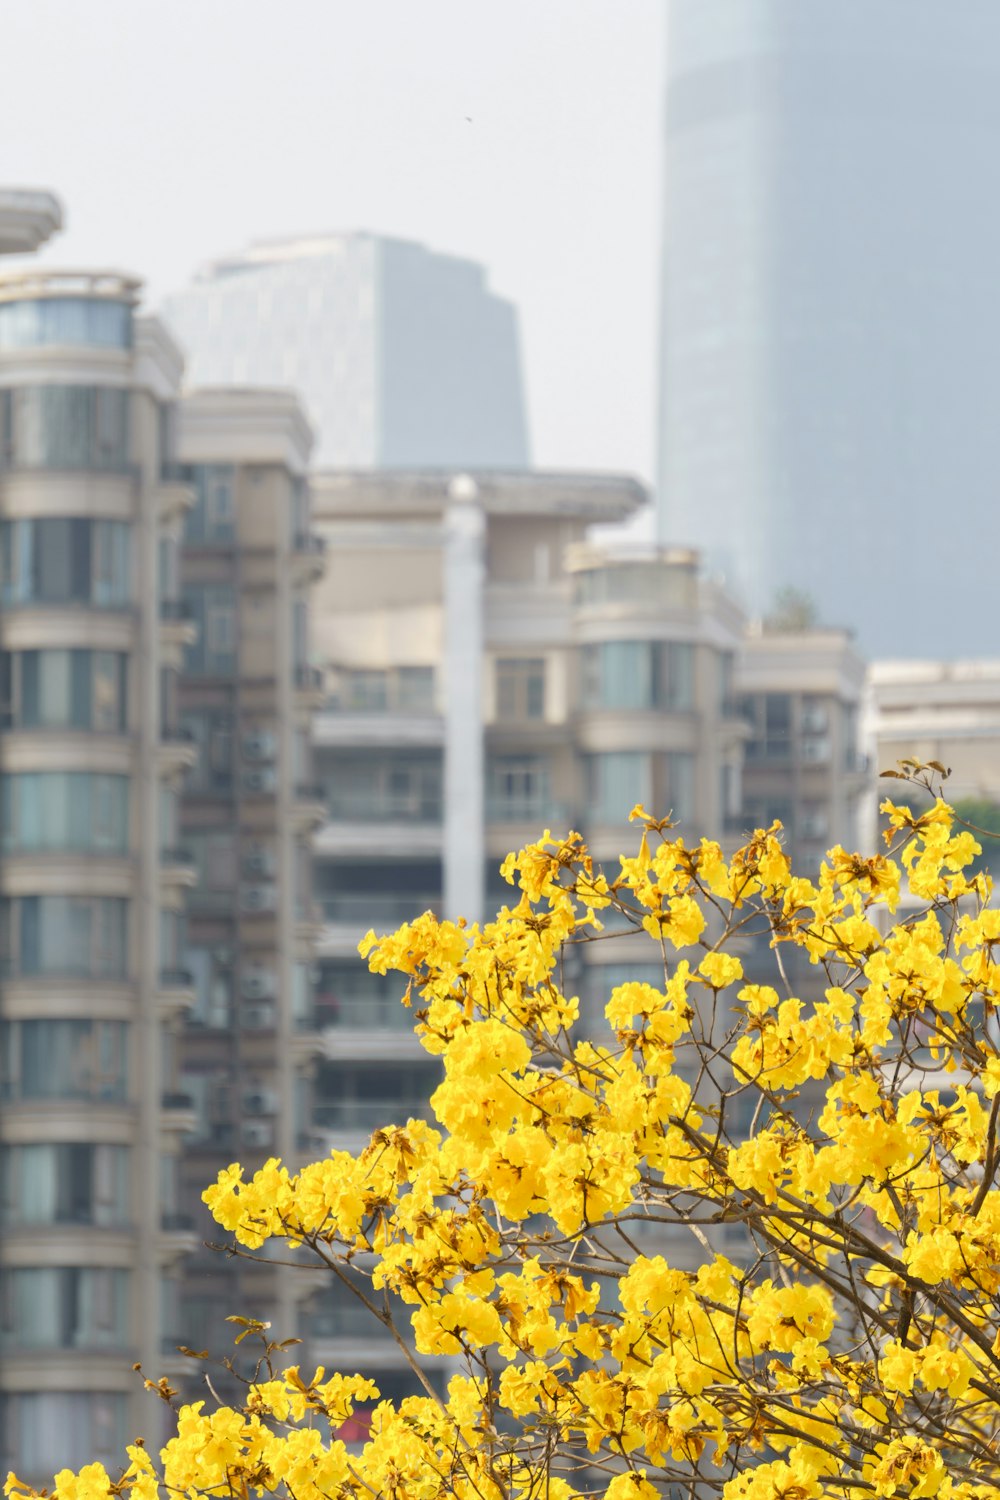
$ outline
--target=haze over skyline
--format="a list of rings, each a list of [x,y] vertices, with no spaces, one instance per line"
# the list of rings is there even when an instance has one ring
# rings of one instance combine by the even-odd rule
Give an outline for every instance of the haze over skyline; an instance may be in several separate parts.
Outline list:
[[[5,13],[5,51],[12,60],[0,101],[0,181],[49,187],[64,201],[67,227],[40,256],[48,266],[116,265],[145,277],[150,305],[187,282],[201,263],[270,237],[353,228],[396,235],[482,262],[494,289],[519,306],[533,459],[539,467],[627,470],[647,480],[653,475],[663,29],[661,0],[631,0],[627,9],[601,0],[511,0],[470,5],[464,0],[426,0],[418,9],[404,0],[290,0],[278,16],[263,0],[207,5],[178,0],[169,7],[105,0],[96,9],[61,0],[32,0]]]

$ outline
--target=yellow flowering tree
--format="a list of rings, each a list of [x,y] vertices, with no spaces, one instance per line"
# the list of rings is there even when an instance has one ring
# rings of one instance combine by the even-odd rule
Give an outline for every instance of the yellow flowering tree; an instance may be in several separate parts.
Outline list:
[[[425,1393],[376,1406],[365,1442],[346,1444],[337,1431],[375,1388],[360,1375],[281,1367],[277,1346],[267,1345],[240,1407],[198,1402],[178,1411],[175,1432],[157,1457],[137,1444],[113,1483],[99,1464],[55,1479],[59,1500],[286,1494],[298,1500],[567,1500],[577,1495],[653,1500],[673,1487],[732,1500],[807,1500],[817,1496],[1000,1497],[1000,1144],[1000,1056],[995,1029],[1000,921],[985,874],[965,875],[980,848],[939,799],[919,815],[888,802],[889,854],[866,858],[833,848],[814,880],[793,874],[776,824],[730,856],[707,839],[693,846],[639,808],[640,847],[609,877],[597,871],[579,837],[545,838],[505,862],[512,903],[480,931],[427,916],[363,947],[377,972],[398,971],[424,1047],[444,1064],[432,1103],[435,1120],[378,1130],[358,1158],[340,1152],[293,1175],[273,1160],[248,1181],[234,1164],[204,1196],[242,1254],[284,1239],[351,1285],[395,1335]],[[578,1002],[563,985],[564,962],[574,943],[602,940],[610,915],[653,945],[663,983],[622,983],[607,998],[605,1036],[581,1034]],[[773,951],[774,985],[747,982],[743,960],[761,939]],[[445,1356],[451,1376],[440,1389],[428,1372]],[[795,995],[782,976],[804,971],[810,980]]]

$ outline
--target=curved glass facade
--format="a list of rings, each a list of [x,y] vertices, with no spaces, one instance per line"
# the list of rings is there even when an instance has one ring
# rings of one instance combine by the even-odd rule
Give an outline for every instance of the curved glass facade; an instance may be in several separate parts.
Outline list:
[[[59,1098],[123,1103],[127,1095],[126,1078],[127,1026],[125,1022],[69,1019],[29,1020],[0,1022],[0,1097],[7,1102]]]
[[[119,1144],[43,1143],[0,1145],[0,1223],[7,1227],[30,1225],[91,1225],[97,1227],[123,1226],[128,1222],[128,1193],[129,1148]]]
[[[0,521],[0,603],[7,605],[34,604],[90,604],[101,607],[122,607],[131,601],[130,556],[130,526],[124,522],[83,518],[48,517]]]
[[[82,772],[29,772],[0,774],[0,851],[7,854],[48,852],[106,854],[125,854],[128,849],[129,778],[125,775]]]
[[[0,898],[0,977],[30,977],[125,978],[127,974],[127,898],[81,895],[26,895]]]
[[[99,1349],[121,1348],[125,1340],[128,1272],[121,1269],[59,1266],[55,1267],[19,1267],[0,1270],[0,1349]]]
[[[49,648],[14,652],[0,652],[0,729],[71,729],[115,733],[125,732],[128,726],[127,699],[128,653],[74,648]]]
[[[132,309],[129,303],[83,297],[58,296],[0,303],[0,351],[49,346],[69,346],[128,349],[132,344]]]
[[[0,469],[39,469],[125,472],[130,464],[130,392],[118,387],[44,384],[0,390]]]

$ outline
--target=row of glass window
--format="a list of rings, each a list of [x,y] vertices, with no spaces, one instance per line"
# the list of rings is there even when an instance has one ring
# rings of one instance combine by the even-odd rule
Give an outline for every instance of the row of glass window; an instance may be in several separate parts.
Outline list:
[[[72,1390],[55,1392],[21,1392],[0,1394],[0,1469],[29,1474],[50,1474],[65,1468],[78,1469],[86,1463],[101,1461],[108,1467],[119,1464],[128,1436],[126,1422],[126,1396],[116,1393]]]
[[[584,647],[582,692],[584,707],[620,710],[646,710],[657,709],[683,711],[694,708],[694,648],[691,643],[651,641],[612,641]]]
[[[33,1143],[0,1146],[0,1224],[9,1228],[30,1225],[91,1225],[97,1227],[121,1226],[127,1222],[129,1151],[125,1145],[76,1143]]]
[[[117,472],[127,472],[131,461],[130,426],[130,392],[124,388],[45,384],[0,390],[0,469]]]
[[[0,1020],[0,1098],[6,1101],[67,1098],[123,1102],[126,1097],[126,1056],[128,1029],[125,1022],[85,1019]]]
[[[55,346],[117,348],[129,348],[132,343],[132,308],[127,302],[72,296],[59,296],[0,303],[0,350]]]
[[[118,897],[83,895],[29,895],[0,898],[0,977],[39,976],[122,979],[128,976],[128,900]]]
[[[19,1267],[0,1270],[0,1349],[122,1349],[127,1339],[127,1301],[129,1274],[124,1268],[56,1267]]]
[[[81,852],[100,854],[125,854],[129,847],[129,777],[124,775],[86,772],[31,772],[0,774],[0,848],[4,853]]]
[[[128,726],[127,699],[128,657],[126,653],[80,649],[55,648],[14,652],[0,650],[0,729],[72,729],[114,733],[125,732]]]
[[[0,521],[0,603],[5,605],[38,604],[90,604],[100,607],[116,608],[128,605],[132,600],[129,523],[103,519],[44,517]]]

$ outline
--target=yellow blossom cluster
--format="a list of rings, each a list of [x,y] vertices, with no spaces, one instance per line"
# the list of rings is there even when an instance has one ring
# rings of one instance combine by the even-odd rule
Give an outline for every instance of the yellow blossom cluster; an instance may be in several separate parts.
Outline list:
[[[503,863],[512,903],[481,928],[425,917],[361,946],[373,970],[398,973],[423,1047],[442,1064],[432,1117],[378,1130],[357,1157],[341,1151],[297,1171],[274,1159],[249,1177],[234,1163],[203,1196],[240,1254],[283,1239],[339,1274],[349,1266],[373,1315],[389,1318],[422,1393],[391,1404],[363,1377],[267,1367],[249,1381],[242,1407],[186,1405],[156,1461],[135,1445],[120,1479],[95,1465],[56,1477],[56,1500],[289,1494],[296,1500],[658,1500],[671,1485],[735,1500],[807,1500],[844,1495],[1000,1500],[1000,1049],[997,1032],[1000,926],[987,876],[963,874],[980,848],[940,799],[923,814],[886,802],[889,853],[866,858],[835,847],[812,878],[794,874],[776,824],[730,853],[709,839],[690,845],[639,807],[640,847],[613,872],[598,871],[579,836],[545,837]],[[617,984],[596,1026],[565,982],[583,948],[624,927],[654,955],[663,980]],[[365,1442],[352,1445],[337,1434],[360,1402],[373,1409]]]

